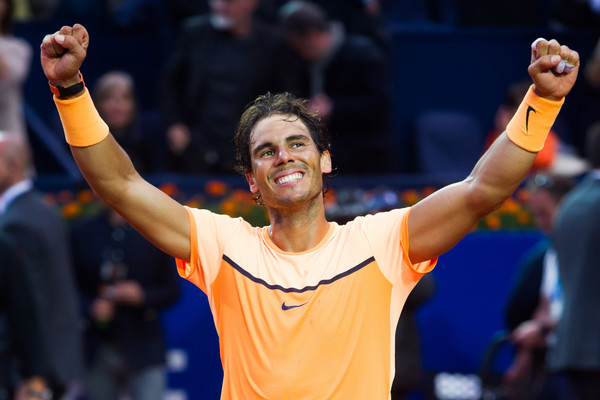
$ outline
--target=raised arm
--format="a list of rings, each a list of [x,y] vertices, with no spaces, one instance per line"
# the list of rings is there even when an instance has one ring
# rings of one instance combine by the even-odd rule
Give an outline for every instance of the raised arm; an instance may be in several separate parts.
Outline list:
[[[188,261],[190,256],[189,222],[185,208],[160,190],[144,180],[136,171],[127,155],[108,131],[108,127],[100,118],[85,88],[72,94],[67,94],[55,99],[73,155],[85,178],[97,196],[121,215],[142,234],[158,247],[170,255]],[[56,33],[45,36],[41,45],[41,63],[45,74],[51,84],[58,87],[68,88],[81,82],[79,71],[86,56],[89,42],[88,31],[82,26],[77,24],[72,27],[64,26]]]
[[[533,86],[507,129],[480,159],[469,176],[464,180],[441,189],[414,206],[409,214],[408,225],[410,259],[414,262],[418,262],[436,257],[448,251],[464,237],[480,219],[496,209],[513,193],[527,174],[559,110],[563,100],[575,83],[579,67],[579,54],[566,46],[562,46],[555,40],[548,41],[536,40],[532,46],[531,62],[528,71],[533,81]]]

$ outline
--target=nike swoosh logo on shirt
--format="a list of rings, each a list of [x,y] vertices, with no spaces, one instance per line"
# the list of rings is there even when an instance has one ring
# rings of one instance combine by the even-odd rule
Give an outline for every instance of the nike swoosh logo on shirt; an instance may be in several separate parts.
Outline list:
[[[529,106],[528,107],[526,113],[526,134],[528,134],[528,125],[529,117],[531,112],[536,113],[536,111],[533,107]]]
[[[284,301],[281,307],[283,311],[288,310],[295,308],[301,307],[306,304],[308,303],[306,302],[302,304],[297,305],[293,305],[289,306],[285,304],[285,301]]]

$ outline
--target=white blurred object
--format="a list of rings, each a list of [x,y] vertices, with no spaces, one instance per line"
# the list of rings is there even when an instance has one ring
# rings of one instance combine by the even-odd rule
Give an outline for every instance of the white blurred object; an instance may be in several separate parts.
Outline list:
[[[188,355],[185,350],[177,349],[170,349],[167,353],[167,369],[171,372],[181,372],[187,369],[188,365]]]
[[[434,379],[434,389],[437,400],[477,400],[481,398],[482,390],[481,380],[478,375],[470,374],[451,373],[443,372],[437,374]]]
[[[168,390],[165,394],[164,400],[188,400],[188,397],[186,392],[182,390]]]

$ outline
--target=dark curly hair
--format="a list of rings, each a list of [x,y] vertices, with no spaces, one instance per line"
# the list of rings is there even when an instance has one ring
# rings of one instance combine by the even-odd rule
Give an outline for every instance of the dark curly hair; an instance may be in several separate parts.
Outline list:
[[[256,124],[263,119],[273,115],[289,115],[291,119],[300,119],[307,129],[316,145],[320,155],[325,151],[329,151],[331,147],[328,130],[316,113],[310,111],[306,106],[307,100],[298,98],[288,92],[276,94],[271,94],[270,92],[260,96],[247,106],[239,121],[234,138],[236,149],[236,161],[235,170],[240,173],[244,174],[252,171],[252,167],[250,151],[250,145],[251,135]],[[327,183],[328,176],[324,173],[324,183]]]

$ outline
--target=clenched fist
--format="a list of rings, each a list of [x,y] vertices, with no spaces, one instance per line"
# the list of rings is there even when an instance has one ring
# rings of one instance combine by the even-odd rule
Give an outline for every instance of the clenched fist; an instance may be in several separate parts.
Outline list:
[[[89,36],[87,31],[81,24],[75,24],[73,27],[63,26],[59,31],[45,36],[40,47],[41,49],[41,62],[43,70],[47,78],[53,85],[66,87],[74,85],[80,81],[79,72],[80,67],[86,56],[89,43]]]
[[[566,96],[573,86],[576,80],[580,64],[579,54],[565,45],[561,45],[554,39],[548,41],[542,38],[533,41],[531,53],[531,63],[528,69],[529,74],[534,82],[534,90],[540,96],[553,100],[559,100]]]

